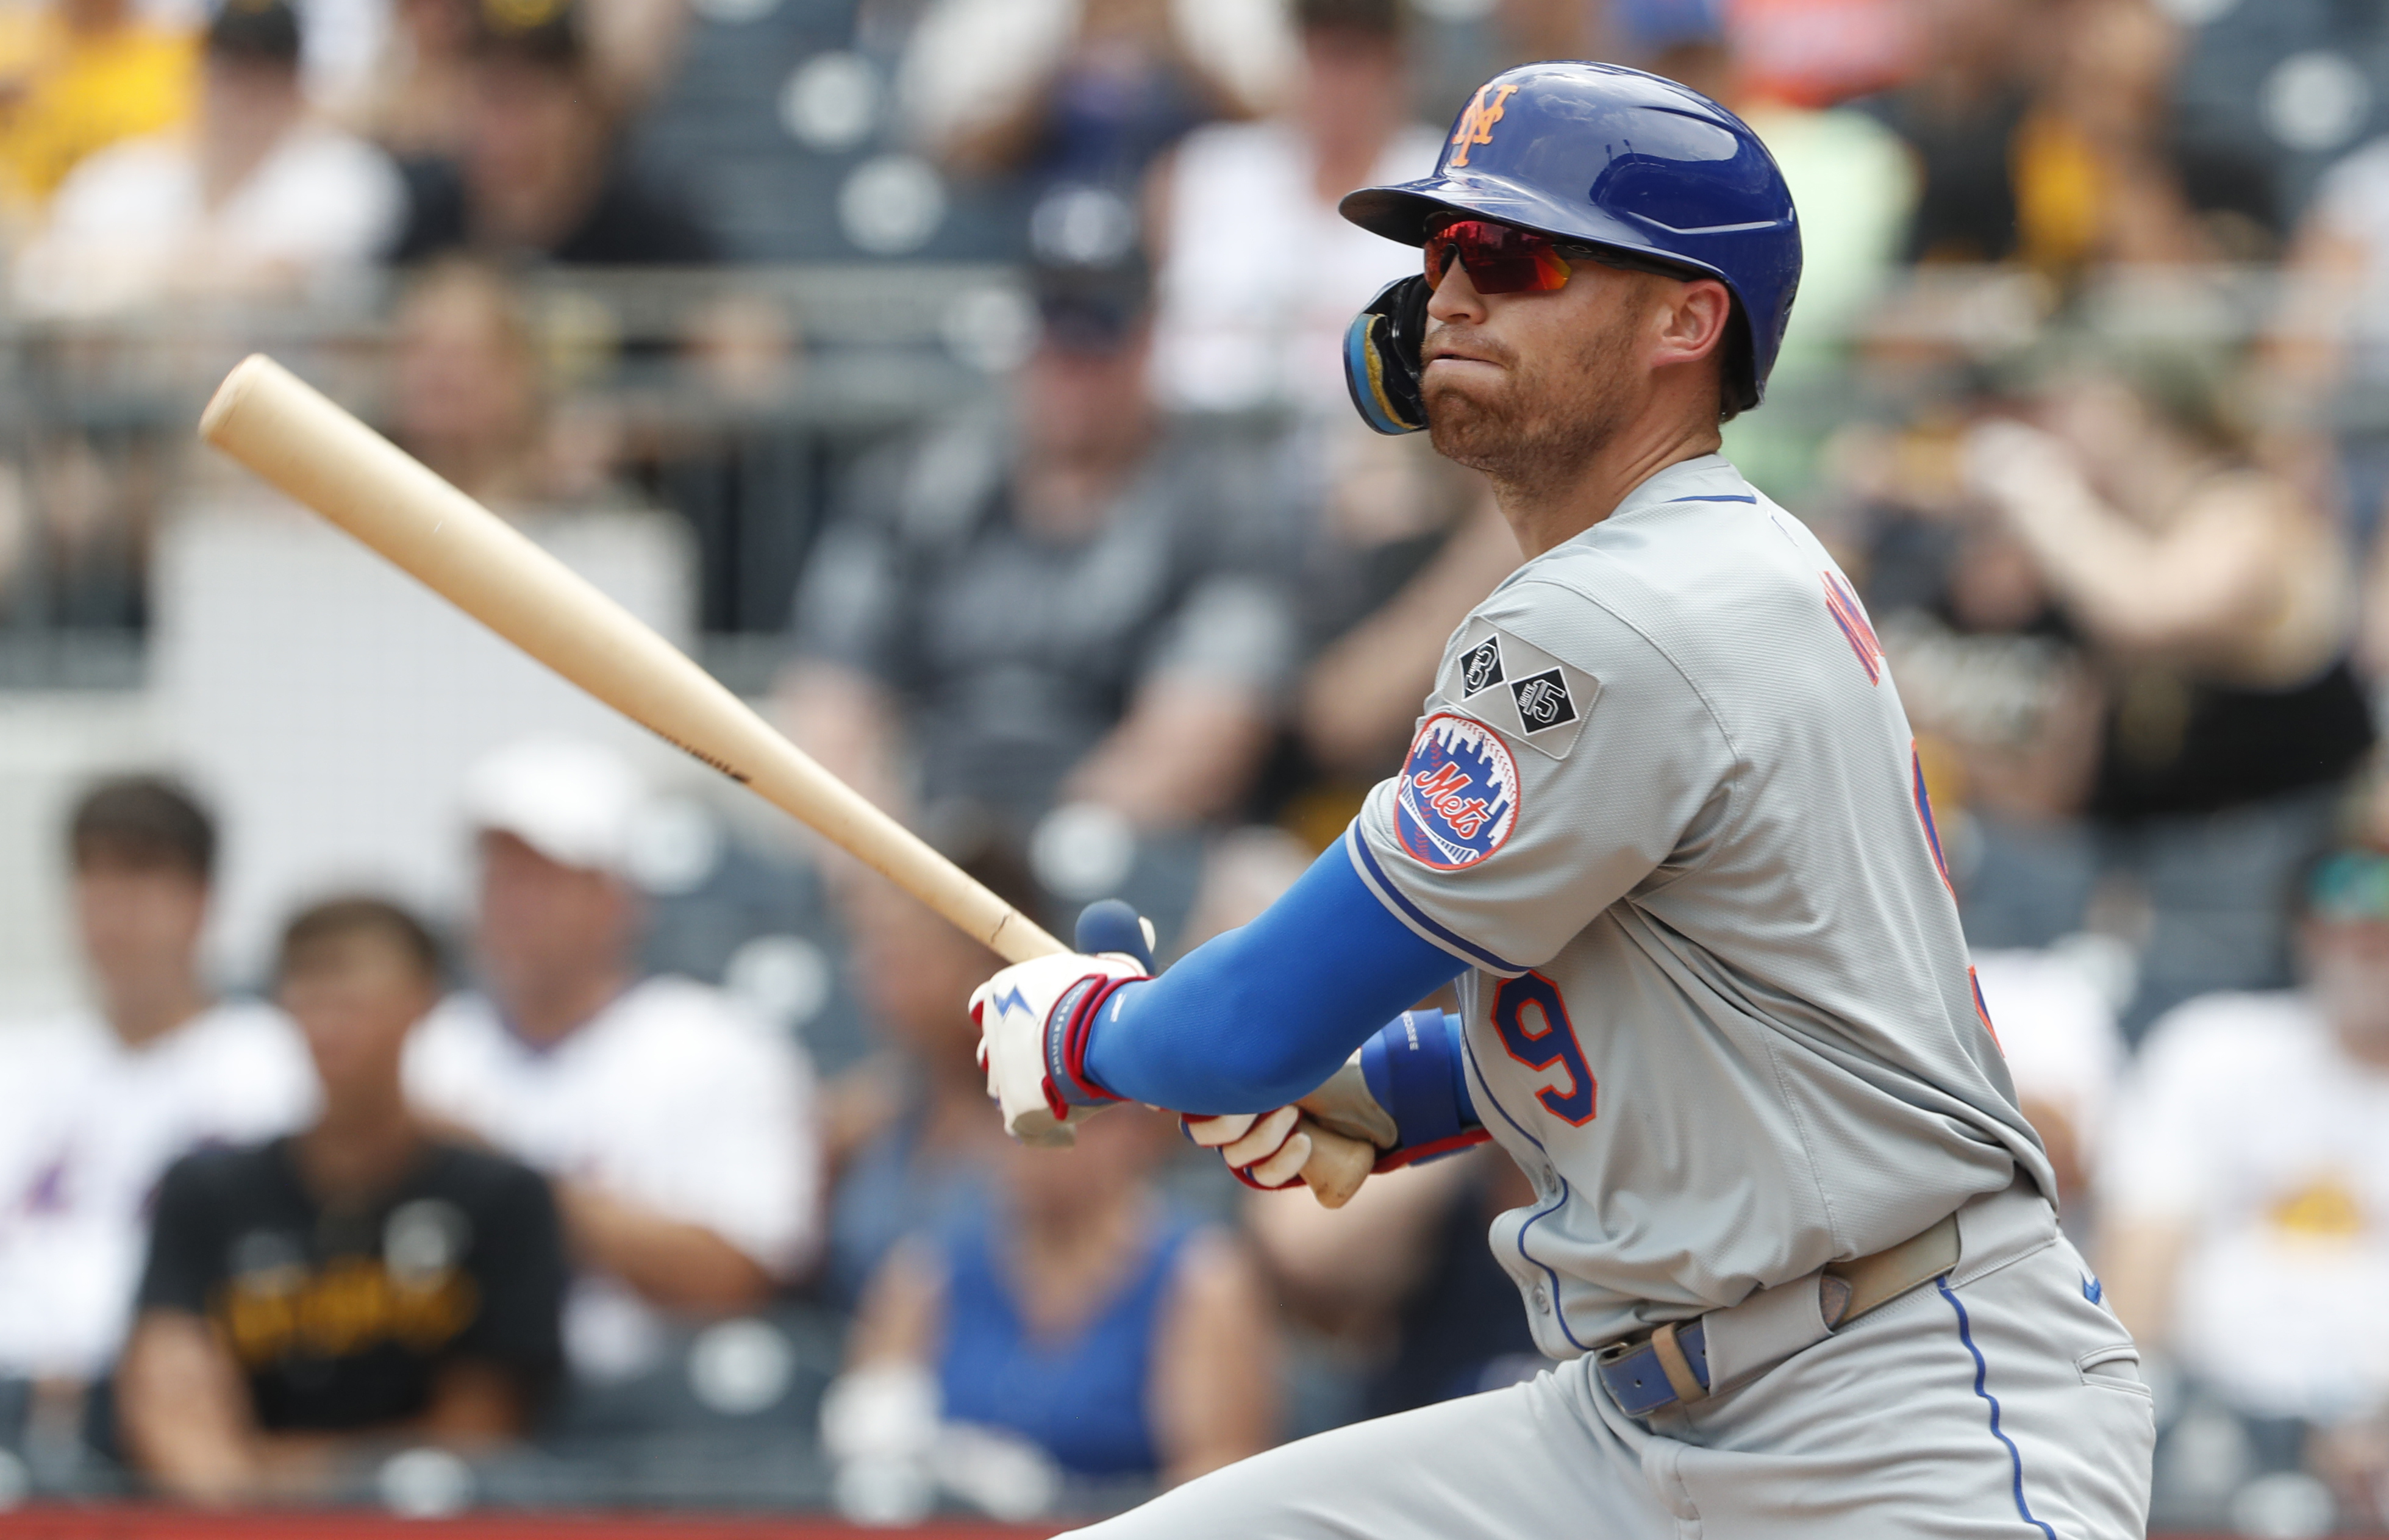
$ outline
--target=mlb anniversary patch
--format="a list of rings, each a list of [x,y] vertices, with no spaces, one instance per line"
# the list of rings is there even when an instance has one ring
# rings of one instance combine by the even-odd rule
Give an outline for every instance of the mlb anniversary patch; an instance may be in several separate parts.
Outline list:
[[[1480,720],[1449,712],[1432,715],[1422,723],[1401,773],[1395,799],[1393,827],[1403,851],[1425,866],[1452,872],[1475,865],[1499,850],[1514,829],[1520,804],[1519,776],[1514,757],[1499,733]]]
[[[1472,620],[1463,644],[1439,681],[1441,694],[1476,718],[1550,757],[1565,758],[1602,687],[1597,677],[1563,662],[1517,636],[1478,618]]]

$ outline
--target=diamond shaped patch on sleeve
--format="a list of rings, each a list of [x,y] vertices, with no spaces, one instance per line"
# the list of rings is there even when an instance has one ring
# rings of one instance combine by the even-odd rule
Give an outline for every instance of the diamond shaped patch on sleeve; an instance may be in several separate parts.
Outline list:
[[[1488,636],[1463,656],[1461,667],[1461,679],[1463,699],[1472,697],[1492,685],[1502,682],[1504,676],[1500,639],[1496,636]]]
[[[1439,666],[1436,695],[1427,703],[1430,714],[1442,706],[1462,707],[1519,745],[1551,759],[1566,759],[1603,690],[1600,677],[1581,667],[1565,662],[1512,630],[1505,630],[1479,616],[1472,617]]]
[[[1556,668],[1511,682],[1510,687],[1525,732],[1530,737],[1577,720],[1578,712],[1562,668]]]

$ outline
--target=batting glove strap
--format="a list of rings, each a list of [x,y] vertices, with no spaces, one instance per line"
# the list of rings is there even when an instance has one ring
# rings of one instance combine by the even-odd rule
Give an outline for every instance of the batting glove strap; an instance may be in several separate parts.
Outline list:
[[[1373,1174],[1382,1174],[1413,1165],[1428,1163],[1488,1141],[1491,1138],[1490,1131],[1481,1126],[1474,1126],[1444,1139],[1416,1145],[1405,1145],[1383,1152],[1372,1169]]]
[[[1099,1106],[1123,1100],[1096,1082],[1087,1069],[1085,1060],[1092,1029],[1101,1012],[1124,986],[1143,980],[1097,975],[1082,978],[1064,991],[1048,1015],[1045,1035],[1046,1094],[1057,1118],[1066,1114],[1069,1106]]]

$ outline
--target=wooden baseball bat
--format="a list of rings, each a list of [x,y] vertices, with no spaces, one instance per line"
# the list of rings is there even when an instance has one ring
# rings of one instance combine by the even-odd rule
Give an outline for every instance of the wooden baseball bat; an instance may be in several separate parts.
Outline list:
[[[201,415],[199,436],[286,494],[329,520],[570,682],[799,820],[1013,963],[1067,948],[889,816],[820,767],[691,659],[525,536],[271,359],[256,353],[231,370]],[[1314,1149],[1301,1175],[1321,1203],[1339,1208],[1366,1178],[1376,1152],[1305,1118]],[[1068,1130],[1056,1127],[1051,1142],[1068,1143]]]

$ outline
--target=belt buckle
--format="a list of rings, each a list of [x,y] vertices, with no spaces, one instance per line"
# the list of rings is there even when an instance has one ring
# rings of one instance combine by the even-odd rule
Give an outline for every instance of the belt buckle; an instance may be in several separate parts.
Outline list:
[[[1631,1417],[1643,1418],[1668,1406],[1693,1404],[1708,1396],[1705,1336],[1699,1317],[1687,1322],[1670,1322],[1603,1347],[1595,1356],[1595,1370],[1614,1401]]]

